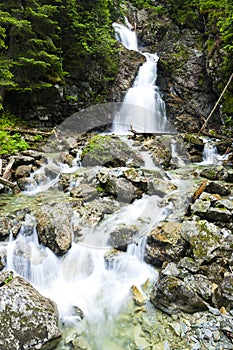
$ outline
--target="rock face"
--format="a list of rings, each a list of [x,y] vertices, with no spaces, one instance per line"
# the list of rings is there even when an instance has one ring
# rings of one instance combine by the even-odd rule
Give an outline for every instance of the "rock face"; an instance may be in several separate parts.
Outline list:
[[[61,335],[58,326],[58,313],[56,305],[50,300],[44,297],[38,292],[27,282],[22,277],[13,277],[9,272],[5,272],[0,275],[1,284],[0,291],[0,350],[6,350],[10,349],[14,350],[23,349],[33,350],[38,349],[47,350],[52,349],[59,343]]]
[[[179,131],[188,131],[193,132],[199,130],[204,118],[209,114],[217,98],[215,90],[215,82],[217,78],[213,71],[209,67],[209,59],[205,44],[204,32],[205,34],[204,22],[192,24],[178,24],[174,18],[176,16],[172,11],[171,6],[171,2],[166,0],[160,0],[155,3],[154,11],[144,9],[138,10],[131,6],[127,6],[126,13],[131,23],[135,17],[135,11],[137,15],[137,33],[140,41],[144,44],[143,50],[149,52],[157,52],[160,58],[158,64],[158,78],[157,83],[163,95],[166,105],[167,117]],[[218,122],[219,111],[216,111],[215,116],[212,120],[213,124]],[[217,61],[221,53],[216,53],[215,60]]]

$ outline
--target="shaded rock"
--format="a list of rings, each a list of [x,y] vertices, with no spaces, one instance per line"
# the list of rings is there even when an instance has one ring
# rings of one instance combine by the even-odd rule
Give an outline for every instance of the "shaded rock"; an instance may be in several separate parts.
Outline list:
[[[182,239],[180,232],[181,228],[181,224],[176,222],[166,222],[168,223],[163,223],[158,227],[153,230],[148,236],[145,252],[145,261],[157,267],[161,267],[164,262],[177,261],[182,257],[184,257],[188,246],[184,239]]]
[[[0,287],[0,298],[1,302],[0,309],[0,349],[3,350],[10,349],[15,350],[22,349],[29,349],[33,350],[38,349],[46,350],[53,349],[59,343],[61,336],[58,326],[58,313],[56,305],[51,300],[44,297],[38,292],[26,281],[22,278],[17,276],[17,277],[10,278],[4,275],[4,280],[7,281],[4,285]]]
[[[162,276],[155,285],[151,296],[151,300],[154,305],[163,311],[169,314],[174,314],[178,313],[182,311],[184,312],[191,313],[207,310],[207,305],[194,289],[187,283],[176,277],[172,276]]]
[[[38,236],[40,240],[44,245],[48,247],[56,254],[61,255],[68,251],[71,245],[72,241],[72,233],[70,225],[70,220],[72,215],[72,211],[70,205],[66,203],[54,203],[53,205],[45,204],[38,208],[35,214],[38,224],[37,223]]]
[[[225,275],[223,280],[219,286],[215,289],[214,294],[212,300],[215,306],[219,308],[224,307],[228,310],[232,309],[233,307],[233,276],[232,274],[228,274],[226,275]]]
[[[230,191],[228,187],[223,185],[216,182],[210,182],[206,187],[206,192],[214,194],[218,194],[222,196],[224,196],[230,193]]]
[[[212,221],[230,222],[231,222],[232,218],[232,213],[228,210],[224,208],[209,208],[205,216],[207,220]]]
[[[14,156],[15,161],[14,166],[26,165],[30,165],[34,164],[35,159],[34,158],[34,157],[26,155],[21,155],[19,156]]]

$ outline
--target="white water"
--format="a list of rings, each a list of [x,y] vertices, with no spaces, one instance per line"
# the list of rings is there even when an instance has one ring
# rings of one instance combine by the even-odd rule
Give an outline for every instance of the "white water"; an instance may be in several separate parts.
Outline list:
[[[218,160],[218,156],[217,147],[214,146],[211,142],[207,140],[204,144],[203,155],[203,160],[201,164],[206,165],[210,165],[216,163]]]
[[[138,42],[136,33],[133,29],[129,22],[128,21],[127,26],[117,23],[113,23],[113,27],[115,31],[116,37],[116,39],[120,41],[127,49],[131,50],[138,51]]]
[[[27,214],[26,219],[16,239],[11,238],[6,248],[6,258],[7,264],[6,268],[14,271],[29,281],[44,295],[56,302],[61,320],[78,328],[80,321],[80,313],[76,311],[82,309],[87,325],[85,330],[86,338],[91,337],[91,342],[96,350],[109,349],[103,346],[103,342],[110,337],[114,327],[114,318],[127,303],[130,297],[130,290],[133,285],[140,289],[147,279],[153,280],[158,276],[153,268],[143,262],[145,238],[135,244],[130,245],[127,252],[109,253],[107,249],[97,249],[74,243],[68,253],[63,257],[58,258],[51,250],[39,244],[36,229],[36,220]]]
[[[125,96],[121,110],[114,117],[112,128],[112,132],[119,134],[123,134],[128,133],[131,127],[136,131],[145,132],[158,132],[165,131],[167,123],[166,117],[165,104],[161,97],[158,86],[156,85],[157,75],[157,63],[159,59],[158,54],[142,53],[146,59],[146,61],[140,68],[137,76],[132,87],[127,92]],[[138,45],[135,44],[136,33],[131,31],[128,27],[121,24],[114,23],[114,28],[119,37],[119,39],[125,47],[138,51]]]
[[[56,187],[58,183],[61,174],[72,173],[76,171],[81,165],[80,160],[80,153],[78,152],[76,157],[73,161],[71,167],[67,164],[54,160],[52,155],[48,157],[47,162],[35,171],[31,173],[29,180],[29,184],[24,192],[25,195],[33,196],[37,194],[48,190],[48,189]]]

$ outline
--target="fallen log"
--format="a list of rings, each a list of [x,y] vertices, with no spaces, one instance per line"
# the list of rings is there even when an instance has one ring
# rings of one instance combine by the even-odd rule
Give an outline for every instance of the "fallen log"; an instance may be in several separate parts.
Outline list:
[[[209,136],[208,137],[222,140],[231,141],[232,143],[232,138],[220,135],[216,135],[216,134],[214,135],[210,133],[206,132],[208,131],[203,130],[201,133],[205,136]]]
[[[10,172],[13,165],[15,161],[14,157],[13,159],[12,157],[6,168],[2,176],[2,178],[3,178],[7,180],[10,176]]]
[[[200,185],[193,195],[191,199],[191,203],[193,204],[200,196],[205,190],[208,183],[208,180],[204,180]]]
[[[0,183],[1,183],[6,186],[9,187],[14,188],[17,184],[18,183],[14,183],[2,177],[0,177]]]
[[[1,130],[6,131],[17,133],[25,134],[38,135],[47,136],[51,136],[51,135],[53,131],[51,131],[47,132],[43,131],[28,129],[21,129],[15,128],[17,129],[11,128],[4,128]]]
[[[154,136],[171,135],[177,135],[177,132],[161,131],[155,132],[157,131],[152,132],[154,131],[138,131],[134,129],[133,129],[132,125],[130,125],[130,129],[128,131],[132,132],[134,135],[135,138],[137,135],[141,135],[145,137]]]

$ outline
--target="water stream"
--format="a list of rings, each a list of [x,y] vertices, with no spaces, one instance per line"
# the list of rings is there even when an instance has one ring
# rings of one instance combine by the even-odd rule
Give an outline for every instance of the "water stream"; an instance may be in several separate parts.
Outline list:
[[[138,337],[138,344],[131,333],[132,329],[139,327],[132,323],[131,319],[133,290],[143,297],[147,298],[145,283],[151,283],[157,279],[156,270],[144,262],[144,252],[146,241],[146,235],[166,214],[166,204],[161,206],[161,198],[155,196],[145,196],[122,208],[117,212],[105,217],[99,226],[86,231],[83,240],[78,243],[74,241],[68,253],[62,257],[58,257],[48,248],[39,243],[36,229],[37,223],[33,215],[27,214],[16,239],[11,235],[9,242],[3,247],[6,251],[6,268],[14,271],[28,280],[44,295],[57,302],[61,322],[65,334],[63,340],[57,349],[79,349],[100,350],[143,349],[147,346],[142,344],[142,339]],[[127,92],[121,110],[115,117],[113,124],[113,131],[120,134],[128,133],[130,126],[144,132],[164,131],[166,127],[166,122],[165,106],[156,83],[158,54],[143,53],[147,61],[141,66],[132,88]],[[35,197],[39,193],[45,191],[57,183],[61,173],[77,171],[80,165],[78,155],[72,167],[66,167],[50,159],[36,172],[31,177],[31,185],[23,195]],[[130,225],[137,224],[139,232],[137,241],[128,245],[127,250],[123,252],[112,250],[109,241],[109,235],[121,222]],[[127,27],[120,24],[114,24],[115,31],[122,42],[129,49],[138,50],[136,33]],[[178,157],[176,149],[172,146],[173,157]],[[148,159],[148,163],[151,169],[154,164]],[[35,178],[42,179],[36,186]],[[93,241],[95,235],[98,241]],[[129,347],[129,343],[135,344]]]
[[[112,132],[119,134],[127,134],[131,127],[138,132],[163,132],[167,130],[167,121],[166,117],[165,104],[161,96],[158,86],[156,85],[157,75],[157,63],[159,59],[158,55],[156,53],[140,52],[146,59],[145,63],[140,67],[136,78],[132,87],[127,92],[123,101],[122,107],[118,113],[117,112],[114,118],[112,128]],[[113,23],[115,24],[113,25],[119,39],[126,48],[133,50],[138,51],[136,32],[129,29],[129,27],[122,24]]]

